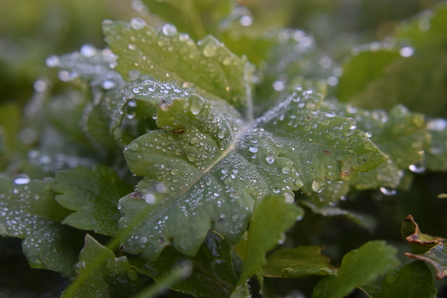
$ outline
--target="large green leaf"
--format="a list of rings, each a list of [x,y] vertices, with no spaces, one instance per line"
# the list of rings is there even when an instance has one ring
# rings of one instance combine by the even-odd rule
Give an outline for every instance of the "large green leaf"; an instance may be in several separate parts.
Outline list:
[[[398,265],[399,262],[395,255],[397,251],[393,246],[386,245],[384,241],[372,241],[365,244],[358,249],[351,251],[343,257],[342,264],[340,268],[336,274],[325,276],[316,286],[313,291],[312,297],[331,298],[341,298],[347,295],[353,290],[358,287],[373,281],[379,276],[386,273]]]
[[[56,271],[68,276],[73,274],[73,266],[77,260],[78,249],[80,249],[77,236],[79,236],[75,230],[59,224],[69,213],[66,209],[62,208],[54,199],[55,194],[51,188],[54,180],[48,180],[44,182],[23,177],[15,180],[18,184],[13,183],[8,179],[0,177],[0,201],[1,211],[0,216],[0,235],[24,239],[22,243],[23,250],[32,268],[43,268]]]
[[[105,166],[95,166],[92,170],[82,167],[57,173],[55,180],[54,190],[60,194],[55,197],[59,204],[68,209],[76,211],[65,218],[62,223],[84,230],[93,230],[98,233],[111,236],[115,235],[118,230],[118,221],[120,218],[120,213],[118,209],[118,200],[127,193],[129,192],[129,185],[121,181],[115,171]]]
[[[317,246],[302,246],[292,249],[284,249],[276,251],[267,257],[267,263],[263,268],[263,276],[271,277],[292,278],[310,275],[321,275],[334,274],[335,268],[330,264],[329,259],[321,254],[322,248]]]
[[[209,233],[196,256],[190,257],[183,255],[171,247],[167,248],[156,261],[150,262],[142,258],[138,259],[130,260],[131,264],[136,267],[139,273],[147,275],[153,278],[157,283],[171,274],[171,270],[178,264],[186,261],[192,268],[189,276],[177,284],[172,286],[171,289],[198,297],[227,297],[235,290],[237,283],[237,277],[233,269],[230,247],[221,237],[215,233]]]
[[[74,283],[67,289],[63,293],[62,297],[128,297],[137,290],[142,283],[136,271],[131,266],[125,256],[116,258],[113,252],[103,246],[92,237],[88,233],[85,237],[85,245],[79,256],[79,261],[76,265],[76,270],[78,274],[82,274],[88,270],[88,278],[85,278],[83,284]],[[98,262],[98,257],[106,254],[106,258],[101,258],[102,262]]]
[[[244,122],[236,110],[223,101],[209,101],[195,94],[191,94],[169,101],[163,101],[158,108],[157,121],[160,130],[150,132],[134,140],[124,151],[125,157],[132,172],[146,178],[137,185],[139,190],[121,199],[120,204],[125,217],[120,220],[120,227],[137,226],[133,233],[124,241],[124,248],[135,253],[142,252],[150,259],[155,257],[174,239],[173,244],[181,253],[194,254],[213,223],[214,228],[231,242],[237,241],[245,229],[255,206],[269,193],[283,194],[287,200],[293,200],[293,190],[301,189],[308,194],[323,189],[327,179],[349,180],[359,171],[365,171],[382,162],[384,157],[363,132],[353,129],[350,119],[329,116],[317,110],[321,100],[318,95],[297,90],[276,107],[254,122]],[[327,130],[338,127],[337,135],[328,137]],[[141,244],[141,236],[147,237],[147,243]],[[141,221],[142,213],[145,219]]]
[[[176,81],[179,85],[194,86],[208,93],[216,95],[236,106],[246,106],[249,102],[250,88],[246,78],[249,73],[250,68],[245,59],[238,57],[232,53],[222,44],[212,36],[208,36],[197,44],[187,35],[178,33],[176,27],[166,24],[159,33],[153,28],[144,24],[127,23],[121,22],[104,21],[103,26],[107,41],[114,53],[119,55],[117,71],[130,81],[137,79],[142,74],[150,74],[153,78],[168,81]]]
[[[254,212],[248,232],[247,239],[242,257],[244,263],[243,270],[239,279],[239,284],[245,283],[250,277],[258,272],[266,262],[265,257],[266,253],[277,245],[281,238],[282,233],[294,223],[298,218],[302,218],[304,214],[303,210],[294,205],[289,205],[289,203],[274,195],[270,195],[265,198]]]
[[[437,291],[434,286],[432,275],[429,269],[425,263],[416,261],[405,265],[398,269],[396,269],[388,274],[384,279],[382,283],[382,292],[373,296],[376,298],[418,298],[420,297],[433,298],[437,297]]]

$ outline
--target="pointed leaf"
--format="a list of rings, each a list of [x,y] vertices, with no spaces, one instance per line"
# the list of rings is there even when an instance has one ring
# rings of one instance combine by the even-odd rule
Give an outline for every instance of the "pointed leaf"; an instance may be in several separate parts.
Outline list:
[[[301,246],[294,249],[284,249],[276,251],[267,257],[267,263],[263,268],[263,276],[271,277],[292,278],[310,275],[321,275],[334,274],[335,267],[330,264],[329,259],[321,254],[322,248],[317,246]]]
[[[267,252],[276,246],[278,242],[281,238],[281,234],[292,225],[298,218],[303,216],[303,210],[295,205],[291,205],[277,196],[273,195],[266,197],[254,212],[250,225],[244,254],[242,257],[244,263],[243,270],[239,279],[239,284],[243,284],[249,278],[260,270],[266,261],[265,256]]]
[[[157,125],[162,129],[145,134],[134,141],[123,151],[132,173],[146,178],[138,184],[138,191],[123,198],[120,202],[125,217],[120,220],[120,228],[137,226],[134,232],[124,242],[124,248],[134,253],[143,252],[148,259],[153,259],[174,239],[173,244],[180,252],[190,255],[194,255],[211,226],[231,242],[238,242],[247,225],[254,207],[269,193],[283,194],[288,200],[294,200],[292,191],[301,188],[307,194],[321,190],[325,185],[327,179],[349,180],[359,171],[365,171],[383,162],[383,155],[363,133],[351,128],[351,123],[347,118],[329,116],[317,110],[320,98],[307,92],[296,91],[282,103],[252,123],[243,121],[237,111],[223,101],[208,101],[195,94],[191,94],[160,103],[157,114]],[[149,241],[142,250],[140,241],[132,235],[146,236]],[[334,126],[338,127],[337,133],[327,137],[326,132]]]
[[[0,205],[1,209],[0,226],[0,235],[24,239],[22,243],[23,250],[32,268],[43,268],[53,270],[68,276],[73,274],[73,266],[77,260],[77,250],[79,246],[76,231],[68,227],[58,224],[69,212],[60,206],[54,199],[55,194],[51,188],[53,180],[42,181],[32,180],[25,184],[14,184],[7,179],[0,177]]]
[[[60,194],[55,197],[59,204],[68,209],[76,211],[63,220],[63,223],[79,229],[88,230],[93,230],[98,233],[110,236],[116,235],[118,228],[118,222],[121,216],[118,207],[118,200],[132,189],[129,185],[121,181],[115,171],[105,166],[98,165],[91,170],[87,168],[79,167],[78,168],[57,173],[55,180],[54,190]]]
[[[429,269],[425,263],[416,261],[405,265],[387,274],[382,283],[382,290],[384,291],[373,296],[376,298],[395,298],[422,297],[433,298],[437,297],[437,291],[434,286],[432,275]]]
[[[395,255],[397,251],[393,246],[386,245],[384,241],[372,241],[365,244],[358,249],[351,251],[343,257],[342,264],[336,275],[330,275],[323,278],[316,286],[313,291],[312,297],[337,298],[341,298],[347,295],[357,287],[364,285],[374,280],[379,276],[389,271],[399,264],[399,262]]]
[[[432,265],[437,270],[436,278],[441,279],[447,276],[447,249],[444,244],[445,240],[444,238],[436,237],[426,234],[421,233],[418,225],[414,220],[410,214],[404,221],[401,228],[401,234],[408,242],[412,244],[412,249],[413,253],[404,253],[408,257],[424,261]]]
[[[171,247],[167,248],[155,262],[151,262],[141,259],[131,260],[131,264],[135,266],[139,273],[147,275],[153,278],[157,283],[164,278],[170,275],[173,267],[180,262],[188,261],[192,268],[189,276],[170,288],[174,290],[197,297],[227,297],[235,290],[237,282],[237,277],[233,270],[230,246],[218,235],[214,233],[209,233],[204,243],[195,257],[189,257],[182,254]]]
[[[126,297],[135,292],[142,283],[137,273],[130,265],[126,257],[124,256],[116,258],[113,252],[99,243],[93,238],[88,233],[85,237],[85,245],[79,256],[79,261],[76,265],[78,274],[82,274],[90,265],[95,267],[88,272],[89,276],[82,285],[74,283],[67,289],[63,293],[62,297],[91,297],[92,295],[98,297]],[[98,264],[98,256],[105,253],[107,256],[104,261]]]
[[[156,79],[167,81],[176,81],[181,85],[194,85],[199,89],[224,99],[236,106],[247,106],[250,94],[250,90],[246,76],[248,71],[246,58],[239,58],[232,53],[214,37],[208,36],[199,42],[199,46],[186,34],[179,34],[174,26],[167,24],[160,33],[148,25],[136,26],[128,23],[120,22],[104,21],[103,26],[107,41],[113,52],[119,55],[117,71],[130,81],[138,78],[140,74],[147,74]]]

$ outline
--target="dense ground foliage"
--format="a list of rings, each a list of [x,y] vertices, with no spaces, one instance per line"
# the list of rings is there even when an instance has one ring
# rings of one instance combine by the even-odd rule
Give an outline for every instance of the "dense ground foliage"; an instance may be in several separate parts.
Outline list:
[[[321,6],[290,1],[170,0],[129,2],[136,12],[130,22],[107,20],[101,22],[106,44],[85,43],[78,51],[61,55],[68,43],[36,42],[36,60],[22,61],[25,54],[12,55],[14,46],[27,44],[19,33],[1,40],[0,61],[6,66],[0,75],[4,96],[17,97],[14,101],[4,97],[0,106],[0,260],[1,268],[0,295],[7,297],[255,297],[444,297],[447,252],[442,236],[446,235],[447,108],[447,5],[440,3],[396,3],[385,13],[375,14],[388,3],[322,1]],[[51,44],[56,54],[46,57],[46,71],[39,66],[21,77],[21,67],[35,65]],[[30,101],[25,100],[30,89],[16,90],[18,86],[35,79],[37,69],[48,76],[36,79]],[[107,16],[99,0],[93,19]],[[57,14],[51,14],[49,28],[57,31]],[[73,37],[73,41],[90,29],[84,23]],[[289,25],[304,27],[313,32],[284,28]],[[83,21],[76,15],[70,29]],[[121,15],[133,15],[128,7]],[[358,20],[352,13],[369,17]]]

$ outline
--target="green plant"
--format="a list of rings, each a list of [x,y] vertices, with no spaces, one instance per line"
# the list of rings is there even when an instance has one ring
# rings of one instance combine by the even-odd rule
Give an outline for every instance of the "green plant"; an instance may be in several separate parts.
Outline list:
[[[447,8],[441,5],[433,15],[423,16],[399,27],[392,41],[362,46],[341,69],[330,58],[319,52],[312,38],[299,30],[269,29],[255,22],[245,9],[233,7],[233,1],[145,1],[150,10],[170,23],[149,25],[143,19],[135,18],[129,23],[107,20],[102,23],[109,48],[102,50],[85,44],[78,53],[48,57],[47,66],[59,68],[59,78],[72,83],[63,93],[51,97],[47,81],[39,80],[37,91],[21,116],[18,106],[11,104],[1,106],[0,163],[5,173],[0,179],[0,235],[22,239],[22,249],[31,267],[52,270],[71,280],[62,297],[149,297],[166,288],[198,297],[250,297],[249,281],[254,275],[264,297],[275,297],[275,279],[288,278],[297,283],[295,287],[315,297],[345,297],[358,287],[366,297],[435,297],[437,291],[427,262],[435,267],[438,280],[444,277],[446,253],[442,239],[421,233],[415,221],[402,206],[397,215],[387,216],[395,210],[382,197],[406,192],[418,185],[418,173],[447,170],[447,124],[444,97],[446,84]],[[399,259],[402,243],[383,232],[391,227],[397,235],[402,221],[401,234],[412,246],[411,263]],[[331,261],[321,253],[321,244],[327,244]],[[379,239],[390,238],[394,246]]]

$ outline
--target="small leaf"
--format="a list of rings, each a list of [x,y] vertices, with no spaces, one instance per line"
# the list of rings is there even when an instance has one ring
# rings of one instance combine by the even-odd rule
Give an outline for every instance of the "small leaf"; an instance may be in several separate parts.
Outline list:
[[[51,188],[54,181],[50,179],[45,182],[36,180],[32,180],[25,184],[14,184],[6,178],[0,177],[0,206],[1,210],[0,225],[0,235],[24,239],[22,243],[23,250],[32,268],[44,268],[59,272],[67,276],[73,275],[73,266],[77,259],[77,249],[79,245],[76,231],[68,227],[58,224],[70,212],[58,205],[54,198],[55,194]]]
[[[74,283],[67,289],[63,292],[62,297],[91,297],[92,295],[98,297],[126,297],[135,292],[142,283],[137,273],[131,267],[126,257],[124,256],[116,258],[113,252],[99,243],[93,238],[88,233],[85,237],[85,245],[79,256],[79,261],[76,266],[77,275],[88,274],[88,277],[84,279],[82,284]],[[98,257],[101,255],[106,255],[99,264]]]
[[[195,297],[227,297],[235,290],[237,282],[237,277],[234,272],[229,244],[224,241],[218,234],[210,232],[208,235],[196,256],[190,257],[183,255],[171,247],[167,248],[156,261],[150,262],[143,259],[137,259],[131,260],[131,264],[135,266],[138,272],[152,277],[157,283],[171,274],[172,268],[180,262],[188,261],[192,269],[189,276],[171,287],[173,290],[192,295]]]
[[[410,214],[404,221],[402,225],[401,232],[402,236],[411,244],[413,253],[404,253],[408,257],[424,261],[432,265],[437,270],[436,278],[441,279],[447,276],[447,249],[444,244],[445,240],[444,238],[436,237],[426,234],[421,233],[417,224]]]
[[[76,211],[64,219],[63,223],[79,229],[88,230],[93,230],[98,233],[110,236],[116,235],[118,228],[118,222],[121,216],[118,207],[118,200],[132,189],[127,184],[121,181],[116,173],[111,169],[105,166],[97,165],[92,170],[82,167],[57,173],[53,189],[60,194],[55,199],[65,208]]]
[[[434,286],[433,279],[430,270],[424,262],[416,261],[405,265],[398,269],[396,269],[389,273],[384,279],[382,283],[382,290],[384,291],[373,296],[376,298],[407,298],[412,297],[416,298],[421,297],[433,298],[437,297],[437,291]]]
[[[395,255],[397,251],[393,246],[386,245],[384,241],[372,241],[365,244],[358,249],[351,251],[343,257],[341,266],[336,275],[329,275],[323,278],[316,286],[313,291],[312,297],[331,298],[341,298],[347,295],[357,287],[364,285],[374,280],[379,276],[393,269],[399,262]]]
[[[268,277],[295,278],[310,275],[321,275],[334,274],[335,268],[329,263],[329,259],[321,254],[322,248],[317,246],[301,246],[294,249],[284,249],[276,251],[267,257],[267,264],[263,267],[263,271],[262,275]]]
[[[244,255],[242,257],[244,263],[243,270],[239,279],[239,284],[243,284],[249,278],[262,268],[265,263],[265,254],[271,249],[276,246],[281,238],[281,234],[295,222],[297,218],[303,216],[303,210],[295,205],[292,205],[286,202],[280,197],[274,195],[270,195],[265,198],[255,211],[253,215],[249,230]]]
[[[199,89],[224,99],[236,106],[247,106],[249,100],[250,90],[246,77],[248,72],[246,58],[240,58],[232,53],[214,37],[208,36],[197,44],[186,34],[179,34],[174,26],[158,32],[151,27],[146,25],[135,30],[130,23],[106,21],[103,24],[106,40],[113,52],[119,55],[117,71],[130,81],[138,79],[140,75],[146,74],[156,79],[167,81],[175,81],[180,85],[190,86],[194,85]]]

